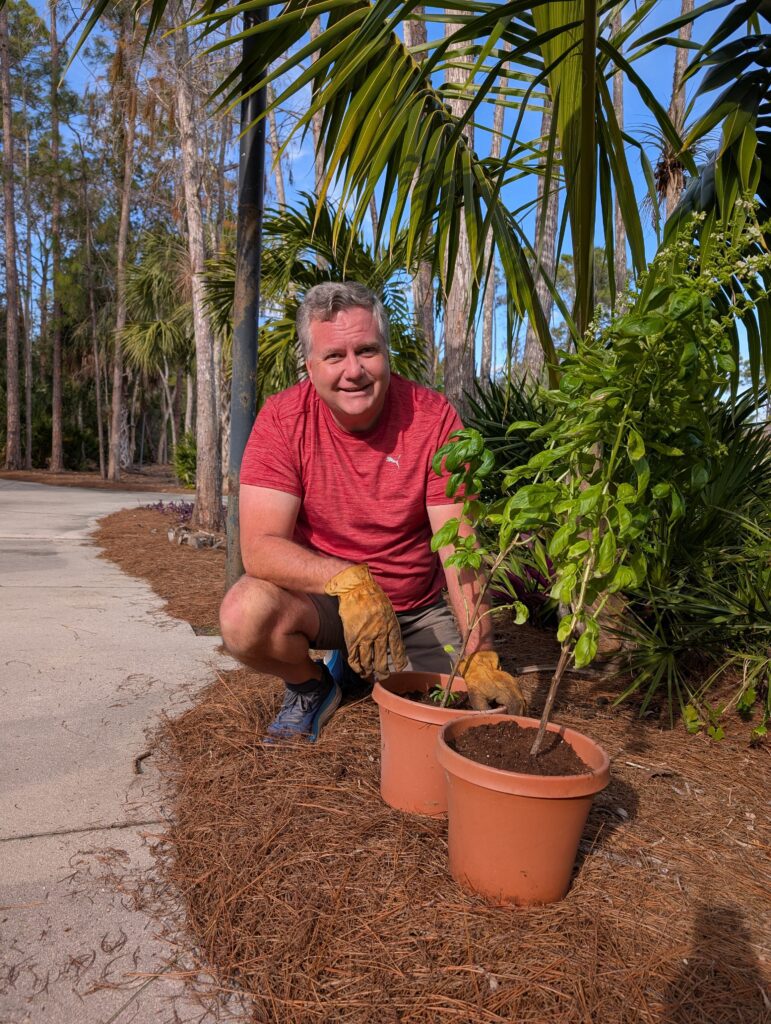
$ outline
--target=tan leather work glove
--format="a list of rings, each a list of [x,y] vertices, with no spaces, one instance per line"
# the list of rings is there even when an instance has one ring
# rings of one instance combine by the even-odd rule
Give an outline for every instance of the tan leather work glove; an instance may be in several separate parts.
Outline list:
[[[407,660],[399,625],[389,598],[373,578],[367,564],[358,564],[345,569],[330,579],[325,586],[325,592],[339,598],[339,613],[342,620],[349,664],[353,671],[364,677],[374,674],[378,680],[389,676],[388,651],[398,672],[406,668]]]
[[[501,669],[499,657],[496,652],[487,650],[477,652],[461,660],[458,667],[458,673],[465,681],[468,691],[470,704],[476,711],[488,711],[493,704],[502,705],[511,715],[521,715],[525,713],[527,705],[518,679]]]

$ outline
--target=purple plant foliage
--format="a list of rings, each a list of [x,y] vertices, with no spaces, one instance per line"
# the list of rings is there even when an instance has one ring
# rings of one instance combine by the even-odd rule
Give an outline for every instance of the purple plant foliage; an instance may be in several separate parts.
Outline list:
[[[177,501],[163,502],[162,500],[145,506],[148,509],[157,511],[164,515],[173,516],[178,524],[186,524],[191,520],[194,507],[194,503],[182,500]]]

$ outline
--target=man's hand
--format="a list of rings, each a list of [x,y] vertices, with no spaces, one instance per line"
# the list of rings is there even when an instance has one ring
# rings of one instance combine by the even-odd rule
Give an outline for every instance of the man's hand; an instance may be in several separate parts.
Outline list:
[[[348,655],[348,661],[354,672],[366,677],[374,673],[377,679],[386,679],[389,674],[388,657],[389,649],[397,672],[405,668],[407,660],[399,625],[389,598],[372,577],[367,564],[358,564],[345,569],[331,578],[325,585],[325,592],[339,598],[339,613],[342,620]]]
[[[521,715],[525,713],[527,705],[518,679],[501,669],[498,653],[487,650],[477,652],[461,660],[457,671],[465,681],[468,691],[470,704],[476,711],[488,711],[491,705],[502,705],[511,715]]]

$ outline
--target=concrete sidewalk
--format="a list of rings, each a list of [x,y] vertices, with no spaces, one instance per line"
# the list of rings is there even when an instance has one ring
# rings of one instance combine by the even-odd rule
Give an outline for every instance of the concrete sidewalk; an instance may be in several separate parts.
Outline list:
[[[151,589],[100,558],[87,537],[97,518],[121,508],[146,505],[168,495],[68,488],[0,480],[0,850],[0,1024],[51,1022],[66,1024],[120,1024],[231,1018],[224,1004],[208,1017],[183,981],[173,976],[187,967],[183,951],[164,941],[164,926],[135,907],[134,891],[154,870],[144,835],[163,832],[166,816],[151,756],[139,761],[161,711],[179,713],[217,668],[233,664],[216,652],[218,637],[197,637],[189,625],[166,616]]]

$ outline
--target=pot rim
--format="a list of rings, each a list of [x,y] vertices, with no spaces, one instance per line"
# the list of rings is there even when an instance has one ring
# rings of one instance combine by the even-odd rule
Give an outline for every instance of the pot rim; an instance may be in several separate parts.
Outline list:
[[[450,674],[410,671],[391,673],[387,680],[375,682],[372,693],[372,699],[383,709],[407,719],[418,721],[426,724],[443,725],[449,720],[454,720],[464,717],[474,717],[480,713],[469,710],[429,705],[406,699],[401,693],[417,690],[427,691],[434,685],[444,685]],[[453,682],[453,691],[468,692],[465,683],[457,674]]]
[[[466,781],[498,792],[551,799],[581,797],[596,794],[608,785],[610,773],[610,765],[608,753],[595,741],[574,729],[551,722],[547,726],[547,731],[559,733],[585,762],[590,755],[595,762],[591,772],[579,775],[540,776],[500,769],[471,760],[450,748],[447,739],[473,728],[500,722],[513,721],[526,729],[537,729],[539,721],[533,718],[495,713],[460,715],[447,722],[437,736],[437,759],[446,772]]]

